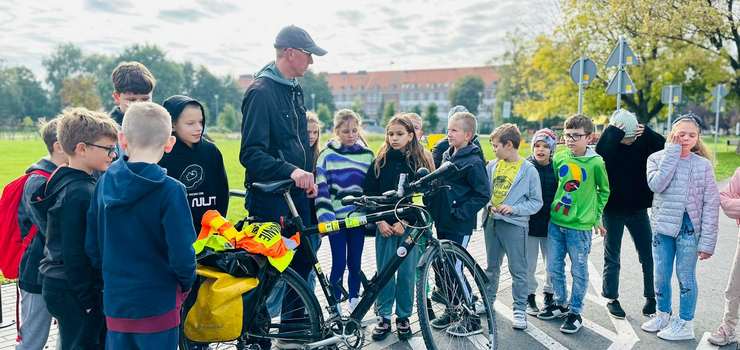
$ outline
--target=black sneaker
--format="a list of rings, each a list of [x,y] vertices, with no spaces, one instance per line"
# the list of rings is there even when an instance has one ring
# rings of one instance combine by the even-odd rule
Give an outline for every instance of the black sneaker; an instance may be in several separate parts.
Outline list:
[[[571,334],[578,332],[582,326],[582,317],[578,314],[569,313],[566,319],[560,328],[560,332]]]
[[[611,316],[617,319],[624,319],[626,315],[625,311],[622,308],[618,300],[615,299],[611,301],[606,304],[608,311]]]
[[[436,329],[444,329],[450,326],[452,323],[457,321],[459,317],[458,316],[453,314],[446,310],[440,317],[436,318],[431,322],[431,326]]]
[[[539,314],[540,310],[537,305],[534,294],[530,294],[529,296],[528,294],[527,302],[526,313],[532,316],[536,316]]]
[[[481,321],[479,317],[470,315],[472,316],[463,317],[463,319],[449,326],[446,331],[449,335],[459,337],[466,337],[482,333]]]
[[[656,299],[653,297],[648,297],[643,307],[642,312],[644,316],[648,316],[649,317],[655,314],[656,312]]]
[[[549,293],[545,292],[544,295],[544,305],[547,306],[554,304],[554,297],[553,293]]]
[[[381,318],[381,320],[377,323],[372,332],[372,339],[375,341],[381,341],[387,338],[387,337],[391,332],[391,324],[390,320],[385,318]]]
[[[565,317],[565,315],[569,312],[569,308],[564,306],[560,306],[555,304],[552,304],[545,307],[537,316],[539,319],[546,320],[552,320],[552,319]]]
[[[410,323],[408,318],[397,318],[396,321],[396,327],[398,339],[402,341],[405,341],[411,338],[413,334],[411,330]]]

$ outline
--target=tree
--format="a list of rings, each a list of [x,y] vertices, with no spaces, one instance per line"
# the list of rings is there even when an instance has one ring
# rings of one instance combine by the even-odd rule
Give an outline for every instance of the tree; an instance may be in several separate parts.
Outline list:
[[[439,121],[438,112],[438,106],[434,103],[432,103],[427,106],[423,121],[427,124],[423,127],[431,133],[437,130],[437,125]]]
[[[324,128],[330,128],[332,125],[333,121],[331,112],[329,108],[326,104],[322,103],[318,105],[317,112],[317,116],[318,118],[324,126]]]
[[[359,97],[355,97],[351,105],[350,109],[359,115],[363,115],[364,113],[364,105],[362,99]]]
[[[100,110],[102,106],[101,99],[97,92],[96,81],[94,77],[90,75],[79,75],[79,76],[67,78],[62,83],[62,88],[60,92],[60,97],[64,107],[84,107],[91,110]]]
[[[195,78],[190,96],[212,107],[206,110],[207,115],[219,115],[220,104],[222,104],[221,98],[224,97],[223,90],[223,85],[221,80],[210,72],[206,67],[200,66],[195,74]]]
[[[298,79],[304,93],[304,100],[308,109],[317,108],[319,104],[325,104],[332,112],[336,109],[328,82],[328,77],[326,73],[317,74],[309,70],[304,75],[304,76]],[[316,107],[313,105],[312,94],[314,94]]]
[[[418,104],[413,107],[411,112],[414,113],[415,113],[420,116],[422,115],[422,106],[419,104]]]
[[[223,128],[227,130],[232,131],[239,130],[239,125],[237,111],[232,104],[226,104],[222,110],[222,111],[218,116],[218,125]]]
[[[48,114],[50,111],[47,92],[43,88],[40,81],[38,81],[31,70],[25,67],[15,67],[5,68],[0,65],[0,102],[0,118],[19,118],[23,116],[30,116],[34,118],[38,118]]]
[[[380,126],[384,126],[387,125],[390,120],[396,113],[395,102],[391,101],[385,105],[385,108],[383,114],[383,125]]]
[[[80,48],[71,43],[59,44],[53,53],[48,57],[43,59],[42,63],[47,73],[47,77],[46,82],[51,86],[51,105],[54,110],[59,110],[61,106],[60,93],[64,80],[69,77],[77,74],[84,73],[83,54]]]
[[[478,109],[481,99],[479,93],[482,93],[485,87],[485,84],[479,76],[468,75],[460,78],[454,83],[453,87],[450,91],[449,96],[451,106],[462,105],[466,107],[471,113],[476,114],[478,113]]]

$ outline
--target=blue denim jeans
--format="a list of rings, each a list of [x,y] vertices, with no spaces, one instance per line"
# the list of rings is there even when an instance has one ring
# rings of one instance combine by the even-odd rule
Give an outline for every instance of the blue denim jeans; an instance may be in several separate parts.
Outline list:
[[[571,290],[570,308],[572,313],[580,314],[583,307],[583,300],[588,287],[588,257],[590,253],[592,232],[570,229],[550,223],[548,230],[548,270],[554,293],[554,300],[557,305],[567,305],[568,295],[565,274],[565,260],[566,254],[570,257],[573,282]]]
[[[654,259],[655,279],[655,292],[658,310],[668,313],[672,313],[671,296],[672,292],[671,281],[673,274],[673,267],[675,258],[676,273],[680,290],[679,318],[686,321],[693,320],[695,311],[698,292],[696,278],[696,268],[698,249],[698,239],[687,213],[684,213],[682,226],[677,237],[673,237],[657,233],[653,235],[652,251]]]

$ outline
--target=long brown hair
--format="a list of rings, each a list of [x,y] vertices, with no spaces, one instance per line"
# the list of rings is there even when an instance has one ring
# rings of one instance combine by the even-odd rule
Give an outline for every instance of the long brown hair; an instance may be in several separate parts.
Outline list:
[[[434,164],[431,155],[420,143],[415,131],[414,126],[410,118],[405,115],[396,115],[390,119],[386,127],[385,143],[382,145],[374,162],[374,169],[376,177],[380,175],[380,169],[385,166],[386,162],[387,154],[392,148],[388,136],[388,131],[391,125],[395,124],[404,127],[407,133],[414,134],[411,140],[402,151],[405,155],[408,166],[412,169],[417,170],[423,166],[430,170],[434,170]]]
[[[316,113],[310,111],[306,113],[307,120],[307,124],[309,125],[313,124],[317,125],[318,129],[318,133],[317,140],[311,148],[313,156],[313,163],[315,168],[315,166],[320,153],[320,146],[321,130],[323,126]]]

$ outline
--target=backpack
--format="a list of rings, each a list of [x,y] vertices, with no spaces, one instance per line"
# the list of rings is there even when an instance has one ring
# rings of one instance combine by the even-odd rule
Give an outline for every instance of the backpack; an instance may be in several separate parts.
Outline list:
[[[38,230],[34,224],[26,236],[22,237],[18,219],[18,211],[22,197],[25,184],[30,176],[34,174],[43,176],[48,180],[51,174],[42,170],[34,170],[17,178],[5,186],[0,197],[0,271],[6,279],[14,279],[18,278],[20,261],[23,254],[30,243],[36,234]]]

